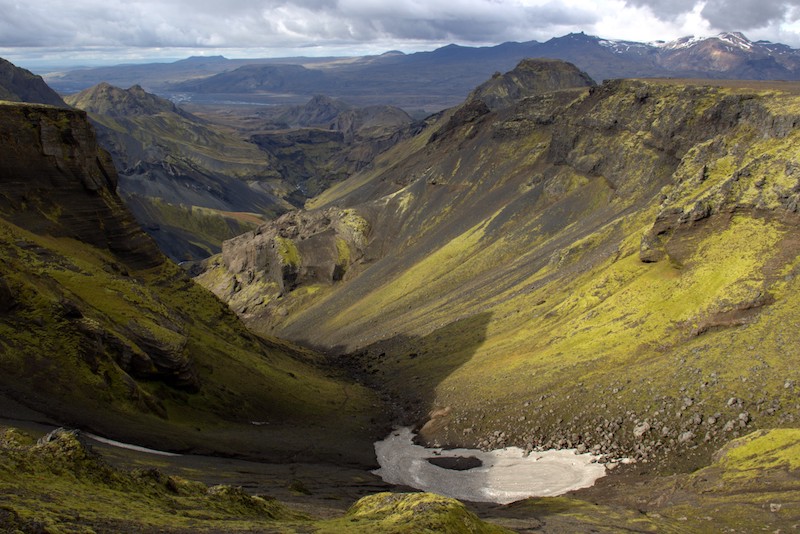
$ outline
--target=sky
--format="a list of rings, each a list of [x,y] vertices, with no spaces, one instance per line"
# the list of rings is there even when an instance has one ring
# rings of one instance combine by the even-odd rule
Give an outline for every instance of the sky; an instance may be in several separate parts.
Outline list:
[[[707,36],[726,31],[740,31],[753,40],[764,39],[800,48],[800,0],[599,0],[590,2],[573,0],[123,0],[0,0],[0,56],[33,71],[70,66],[173,60],[195,55],[223,55],[229,58],[364,55],[399,50],[410,53],[454,43],[471,46],[492,45],[508,41],[541,41],[579,31],[605,38],[641,41],[670,40],[689,35]]]

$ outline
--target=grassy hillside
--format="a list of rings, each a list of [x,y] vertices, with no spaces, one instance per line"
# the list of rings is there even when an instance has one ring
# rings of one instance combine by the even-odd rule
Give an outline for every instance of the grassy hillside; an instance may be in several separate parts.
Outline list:
[[[380,404],[374,394],[327,369],[318,355],[278,341],[268,341],[251,335],[222,302],[190,280],[181,269],[160,254],[151,240],[140,230],[113,191],[116,177],[106,155],[98,150],[84,113],[61,109],[10,105],[0,107],[4,158],[0,164],[0,286],[3,297],[0,312],[0,393],[60,421],[113,437],[156,447],[283,459],[296,457],[372,463],[371,438],[381,433],[369,419]],[[329,440],[331,427],[342,432]]]
[[[492,112],[472,102],[443,115],[418,136],[389,150],[368,170],[330,189],[313,203],[314,208],[347,207],[368,221],[369,243],[353,277],[317,288],[310,299],[302,286],[294,290],[300,298],[245,305],[229,288],[236,280],[246,288],[245,272],[212,270],[217,289],[256,328],[345,355],[340,360],[388,389],[407,407],[408,419],[425,423],[424,438],[444,444],[489,447],[513,444],[525,447],[576,446],[613,456],[624,455],[685,469],[704,464],[713,448],[754,428],[797,425],[800,411],[795,395],[798,355],[790,340],[798,320],[797,157],[800,100],[791,86],[706,85],[675,80],[613,81],[595,89],[552,92],[524,99],[514,106]]]

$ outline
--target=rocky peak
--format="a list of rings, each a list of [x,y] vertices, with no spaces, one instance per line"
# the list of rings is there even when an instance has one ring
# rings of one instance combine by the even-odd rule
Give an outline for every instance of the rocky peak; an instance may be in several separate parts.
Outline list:
[[[499,109],[525,97],[552,91],[572,88],[587,87],[595,85],[594,81],[585,73],[581,71],[573,64],[559,60],[547,59],[524,59],[512,70],[504,74],[496,73],[493,77],[476,88],[468,97],[468,101],[475,100],[481,100],[492,110]]]
[[[0,100],[46,104],[61,107],[67,107],[59,95],[47,85],[42,78],[25,69],[20,68],[5,60],[0,57]]]
[[[172,102],[147,92],[139,84],[125,90],[103,82],[66,99],[70,104],[91,113],[95,113],[115,117],[149,115],[153,115],[163,112],[170,112],[175,113],[179,111]]]

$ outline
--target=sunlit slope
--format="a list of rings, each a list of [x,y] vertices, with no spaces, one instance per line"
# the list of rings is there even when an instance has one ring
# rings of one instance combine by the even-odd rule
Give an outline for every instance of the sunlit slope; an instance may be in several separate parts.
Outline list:
[[[114,192],[116,176],[106,154],[98,149],[83,112],[31,106],[0,106],[3,156],[0,168],[0,380],[1,394],[67,424],[154,447],[284,459],[315,458],[371,462],[370,440],[376,434],[368,421],[376,399],[363,388],[336,377],[314,353],[252,336],[222,302],[187,278],[182,270],[164,257],[134,221]],[[332,438],[331,427],[342,433]]]
[[[419,137],[392,149],[369,170],[338,186],[316,204],[352,207],[370,224],[370,244],[357,276],[317,291],[317,300],[304,300],[287,314],[248,312],[254,325],[272,324],[277,334],[340,352],[354,353],[366,373],[407,401],[409,409],[449,408],[423,431],[429,439],[451,444],[579,445],[598,451],[653,458],[677,449],[702,453],[704,443],[718,443],[754,427],[792,425],[800,418],[795,397],[798,355],[793,339],[798,321],[797,270],[798,131],[800,100],[793,91],[692,85],[671,81],[614,81],[594,89],[556,92],[523,100],[513,107],[490,113],[474,101],[444,116]]]

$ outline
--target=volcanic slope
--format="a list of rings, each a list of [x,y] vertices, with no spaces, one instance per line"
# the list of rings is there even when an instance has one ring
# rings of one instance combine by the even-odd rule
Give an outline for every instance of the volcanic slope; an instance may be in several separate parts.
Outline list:
[[[234,131],[213,124],[184,111],[169,101],[134,86],[125,90],[103,83],[66,98],[68,104],[87,112],[97,127],[99,143],[109,151],[120,174],[120,192],[130,209],[167,255],[176,260],[198,259],[219,251],[221,242],[254,226],[264,215],[275,216],[293,207],[285,198],[293,188],[283,181],[270,158],[254,144],[241,139]]]
[[[227,307],[161,254],[152,240],[143,233],[115,193],[116,174],[107,153],[99,150],[85,112],[26,104],[0,105],[0,401],[4,416],[17,417],[23,405],[55,420],[117,439],[160,449],[213,452],[279,460],[316,459],[365,464],[374,462],[371,440],[379,433],[368,419],[381,403],[365,388],[341,379],[312,352],[252,336]]]
[[[575,446],[611,456],[626,455],[670,468],[691,469],[706,463],[713,448],[756,427],[796,426],[800,420],[798,360],[795,332],[800,322],[797,225],[800,184],[800,99],[795,85],[713,85],[677,80],[616,80],[597,87],[550,91],[491,112],[482,100],[473,100],[436,118],[422,133],[384,153],[371,168],[328,190],[309,205],[315,209],[289,216],[228,242],[200,279],[232,305],[252,326],[330,351],[391,392],[406,411],[407,421],[423,421],[422,438],[440,444],[491,447],[515,444],[525,447]],[[328,263],[318,261],[321,247],[304,259],[305,244],[311,239],[327,239]],[[320,277],[318,266],[323,264],[333,276]]]

